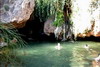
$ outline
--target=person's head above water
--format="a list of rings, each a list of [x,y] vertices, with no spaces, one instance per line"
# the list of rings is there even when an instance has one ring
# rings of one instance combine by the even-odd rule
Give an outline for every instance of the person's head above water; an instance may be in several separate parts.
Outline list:
[[[60,43],[58,43],[58,46],[60,46]]]
[[[88,46],[87,43],[86,46]]]

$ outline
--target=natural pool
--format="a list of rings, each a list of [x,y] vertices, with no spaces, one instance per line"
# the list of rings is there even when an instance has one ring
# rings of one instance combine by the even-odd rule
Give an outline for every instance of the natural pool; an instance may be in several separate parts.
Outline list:
[[[91,67],[94,65],[92,64],[93,58],[97,57],[97,54],[100,53],[100,42],[86,41],[76,41],[75,43],[69,42],[60,42],[62,47],[62,49],[60,50],[56,50],[55,47],[56,46],[58,42],[30,42],[29,45],[23,48],[15,49],[16,54],[18,58],[19,58],[22,63],[21,63],[23,67]],[[85,44],[88,44],[92,50],[91,52],[88,52],[84,47]],[[20,67],[22,66],[18,66],[14,65],[16,66],[11,66],[14,67]]]

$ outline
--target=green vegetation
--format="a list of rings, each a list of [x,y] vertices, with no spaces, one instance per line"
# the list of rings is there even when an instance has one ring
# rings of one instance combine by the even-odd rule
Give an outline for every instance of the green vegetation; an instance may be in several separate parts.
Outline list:
[[[47,20],[47,18],[53,15],[55,18],[54,24],[53,25],[57,26],[61,26],[64,22],[64,8],[65,2],[68,6],[70,4],[70,0],[36,0],[35,14],[35,16],[39,18],[41,22],[42,20],[43,22]]]
[[[5,10],[8,11],[9,11],[9,6],[5,4],[4,7]]]
[[[22,40],[17,31],[14,27],[14,26],[10,24],[6,24],[0,23],[0,63],[1,67],[3,66],[1,65],[13,64],[17,63],[17,59],[19,59],[15,56],[17,55],[13,52],[13,49],[17,48],[21,48],[21,47],[25,46],[25,42]],[[12,28],[13,28],[13,29],[12,30]],[[5,46],[5,44],[6,44],[6,45]],[[19,63],[19,62],[18,61],[18,63]]]
[[[53,24],[53,25],[57,27],[58,26],[62,26],[64,23],[64,19],[63,12],[59,12],[59,14],[58,12],[55,20]]]
[[[72,24],[73,24],[71,20],[70,21],[71,13],[71,0],[36,0],[35,15],[35,17],[39,18],[41,22],[45,22],[46,21],[48,17],[53,16],[55,17],[55,19],[53,23],[53,25],[57,27],[58,26],[64,26],[63,29],[64,27],[65,31],[62,35],[63,35],[63,40],[67,40],[65,38],[67,37],[69,39],[67,36],[69,36],[68,33],[70,30],[71,32],[71,34],[73,34],[72,33],[71,28],[72,30]],[[68,29],[65,28],[66,26],[67,28]],[[73,36],[71,35],[70,36]],[[70,37],[71,38],[73,37]]]

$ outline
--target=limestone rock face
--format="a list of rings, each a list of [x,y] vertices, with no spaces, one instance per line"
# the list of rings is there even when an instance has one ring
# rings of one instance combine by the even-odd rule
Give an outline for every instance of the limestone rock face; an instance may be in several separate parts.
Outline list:
[[[34,0],[0,0],[0,23],[12,23],[17,27],[23,27],[24,26],[26,21],[30,18],[30,16],[34,10],[35,2]]]
[[[71,19],[73,23],[73,33],[75,37],[90,37],[91,36],[100,37],[100,0],[72,0],[72,15]],[[49,35],[50,33],[54,33],[54,29],[55,31],[56,27],[52,26],[53,19],[51,18],[47,20],[44,25],[44,32]]]
[[[96,36],[96,37],[100,36],[100,0],[73,0],[72,3],[72,18],[71,18],[73,23],[73,27],[74,25],[73,30],[74,28],[73,32],[76,37],[78,36],[82,37],[89,36],[93,35],[91,36]]]
[[[52,32],[53,34],[55,29],[56,29],[55,25],[54,27],[52,23],[54,22],[54,17],[49,17],[51,18],[48,18],[46,22],[44,24],[44,33],[49,36]]]

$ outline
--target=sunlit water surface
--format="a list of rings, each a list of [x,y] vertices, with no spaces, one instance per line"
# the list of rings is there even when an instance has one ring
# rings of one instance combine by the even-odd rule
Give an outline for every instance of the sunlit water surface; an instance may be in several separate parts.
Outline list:
[[[25,67],[92,67],[92,61],[83,61],[85,62],[79,61],[75,61],[79,58],[77,57],[78,56],[74,57],[74,54],[73,54],[75,50],[75,49],[79,49],[77,47],[84,49],[82,50],[88,53],[83,46],[86,44],[87,44],[94,47],[95,48],[91,48],[94,50],[100,52],[100,42],[82,41],[84,42],[81,41],[79,41],[74,43],[70,42],[62,42],[60,43],[62,47],[63,48],[59,50],[55,49],[55,45],[56,47],[58,42],[54,43],[55,42],[37,42],[33,43],[35,42],[30,42],[28,46],[23,48],[17,49],[15,50],[16,52],[17,57],[20,58],[21,62],[22,62],[22,66]],[[80,52],[79,56],[81,54]],[[97,48],[96,46],[97,44]],[[92,58],[94,58],[93,56]]]

